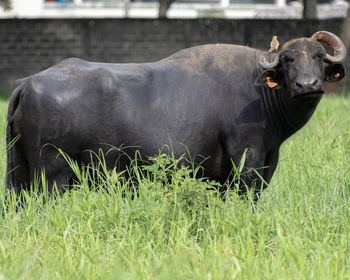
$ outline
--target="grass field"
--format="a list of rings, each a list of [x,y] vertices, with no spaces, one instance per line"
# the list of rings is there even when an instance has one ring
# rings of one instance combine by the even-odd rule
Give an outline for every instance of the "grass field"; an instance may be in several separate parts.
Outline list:
[[[340,97],[328,97],[323,100],[312,119],[306,126],[283,145],[278,168],[269,187],[264,193],[255,213],[251,211],[250,202],[237,198],[233,193],[224,204],[212,192],[204,190],[208,184],[192,179],[183,168],[172,172],[174,179],[170,185],[164,179],[165,167],[165,159],[161,157],[153,167],[153,176],[139,180],[139,197],[131,200],[130,193],[122,194],[123,184],[117,173],[111,172],[105,183],[107,187],[91,192],[83,184],[76,190],[66,194],[54,202],[43,203],[43,195],[28,197],[28,205],[18,213],[11,208],[0,217],[0,279],[350,279],[350,98]],[[0,101],[1,122],[0,155],[0,176],[4,179],[5,169],[5,145],[4,141],[6,102]],[[3,202],[5,187],[3,183],[0,193]],[[120,188],[113,187],[116,183]]]

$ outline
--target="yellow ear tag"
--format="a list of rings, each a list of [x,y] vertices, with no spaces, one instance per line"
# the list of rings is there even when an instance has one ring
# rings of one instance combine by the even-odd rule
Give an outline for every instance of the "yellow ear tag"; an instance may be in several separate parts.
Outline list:
[[[277,83],[276,83],[270,80],[270,77],[266,77],[268,86],[271,88],[273,88],[277,86],[279,84]]]
[[[340,77],[340,73],[336,73],[334,76],[335,79],[336,77],[336,79]]]

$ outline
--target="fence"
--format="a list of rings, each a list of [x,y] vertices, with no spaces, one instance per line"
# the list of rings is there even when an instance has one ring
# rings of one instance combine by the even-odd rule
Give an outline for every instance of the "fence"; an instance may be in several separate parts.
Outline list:
[[[0,85],[4,88],[12,88],[14,80],[40,71],[67,57],[78,57],[92,61],[111,62],[151,62],[165,57],[181,49],[201,44],[218,43],[241,44],[267,50],[273,34],[277,35],[281,43],[295,37],[309,36],[319,30],[327,30],[339,34],[343,23],[343,19],[336,19],[323,21],[317,20],[310,21],[298,20],[238,20],[216,19],[167,19],[161,20],[139,19],[1,19],[0,24]],[[342,83],[340,87],[350,89],[350,75]]]

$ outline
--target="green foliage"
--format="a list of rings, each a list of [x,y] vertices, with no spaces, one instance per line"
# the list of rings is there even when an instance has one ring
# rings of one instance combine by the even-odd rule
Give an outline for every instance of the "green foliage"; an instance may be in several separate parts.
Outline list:
[[[10,91],[0,88],[0,101],[3,100],[5,101],[9,99],[11,93],[10,92]]]
[[[0,0],[0,7],[5,8],[3,9],[7,10],[11,8],[11,0]]]
[[[143,167],[138,159],[126,172],[126,177],[114,170],[106,170],[102,153],[91,155],[98,159],[94,165],[78,168],[75,162],[66,157],[67,163],[72,167],[78,178],[75,189],[54,200],[50,199],[46,193],[25,193],[26,206],[16,213],[14,200],[10,201],[0,217],[0,278],[7,279],[243,279],[349,279],[350,271],[350,140],[349,117],[350,98],[334,97],[322,101],[315,115],[305,128],[284,143],[281,152],[279,165],[270,186],[264,193],[254,212],[249,201],[239,198],[234,192],[230,192],[224,204],[212,188],[218,186],[213,182],[194,179],[193,174],[199,170],[182,167],[179,160],[162,154],[149,160],[151,164]],[[5,141],[0,137],[0,176],[5,176]],[[0,102],[1,120],[1,135],[5,133],[6,102]],[[0,191],[0,201],[4,204],[5,190],[5,185]],[[95,183],[89,186],[89,181],[93,178]]]

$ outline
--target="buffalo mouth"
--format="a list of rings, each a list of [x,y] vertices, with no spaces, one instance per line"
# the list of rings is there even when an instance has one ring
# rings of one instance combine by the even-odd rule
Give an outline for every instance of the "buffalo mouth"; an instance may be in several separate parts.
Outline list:
[[[325,92],[324,90],[317,90],[319,91],[307,92],[303,93],[299,93],[294,96],[294,99],[311,98],[315,98],[323,96]]]

